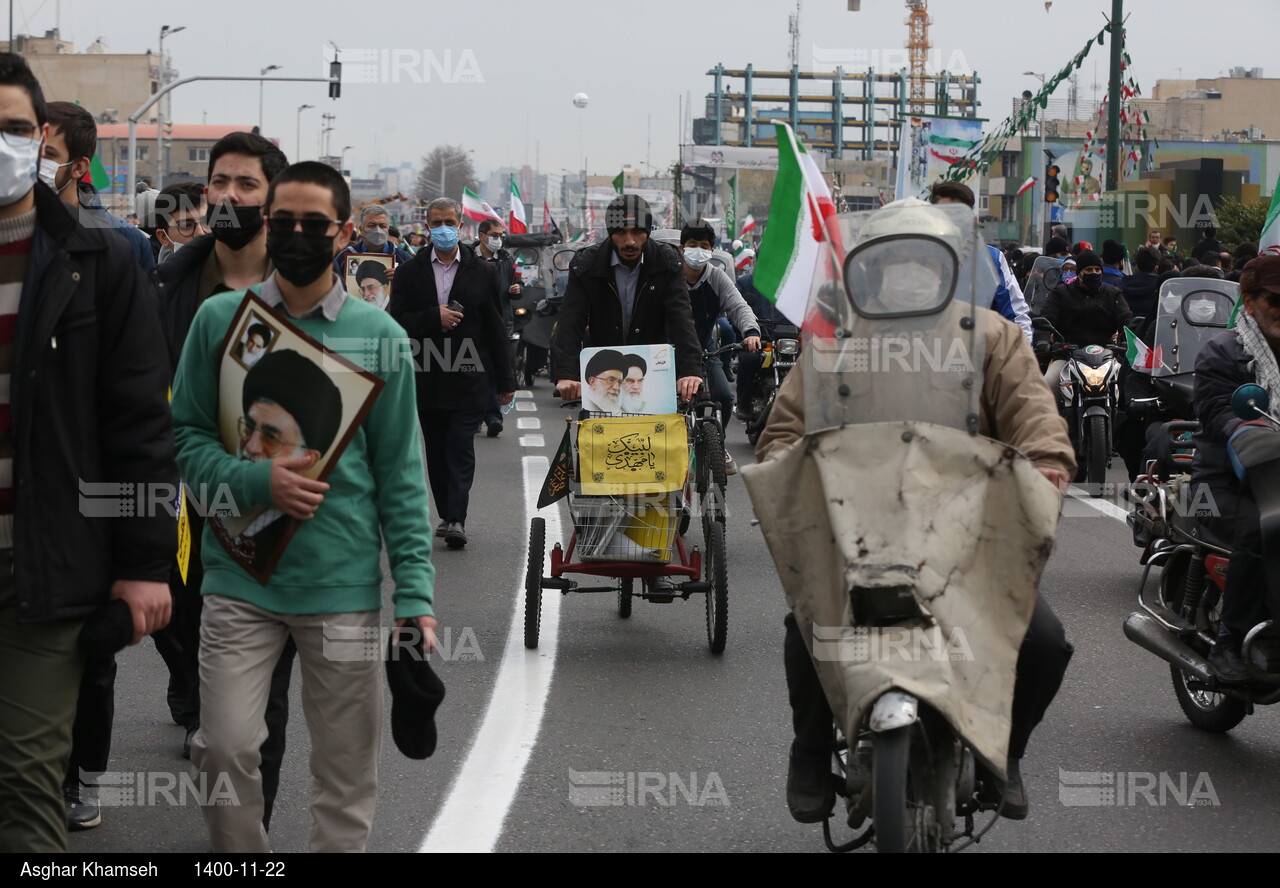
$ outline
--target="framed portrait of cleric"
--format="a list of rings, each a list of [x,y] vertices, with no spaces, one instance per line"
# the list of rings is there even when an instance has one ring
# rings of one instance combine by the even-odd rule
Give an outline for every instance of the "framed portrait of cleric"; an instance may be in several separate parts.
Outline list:
[[[350,295],[385,310],[389,303],[391,284],[387,273],[395,264],[395,254],[385,255],[381,254],[349,253],[344,259],[344,278],[346,289]]]
[[[255,365],[260,358],[269,353],[275,342],[275,332],[259,312],[251,310],[241,322],[231,353],[232,358],[242,366],[246,371]]]
[[[289,457],[312,460],[300,474],[324,482],[383,388],[384,380],[330,350],[272,310],[250,291],[241,303],[222,346],[219,373],[218,427],[225,451],[251,463]],[[243,569],[265,586],[301,522],[269,506],[255,508],[237,515],[208,516],[214,537]],[[249,361],[244,359],[251,342],[255,349],[259,339],[266,341],[261,354]]]
[[[582,409],[593,413],[616,416],[629,415],[656,415],[675,414],[677,405],[675,381],[674,350],[670,344],[637,345],[583,349],[580,356],[582,388]]]

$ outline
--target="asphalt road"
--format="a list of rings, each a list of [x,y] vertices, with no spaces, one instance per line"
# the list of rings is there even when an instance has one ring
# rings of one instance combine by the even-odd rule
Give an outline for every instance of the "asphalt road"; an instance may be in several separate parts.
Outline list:
[[[783,596],[740,478],[730,478],[728,551],[731,596],[728,647],[721,657],[708,653],[702,600],[636,604],[631,619],[619,619],[614,595],[571,595],[544,605],[544,640],[538,652],[525,652],[511,632],[522,589],[528,529],[526,474],[539,480],[564,426],[543,378],[497,439],[477,437],[478,470],[465,551],[438,550],[436,595],[445,651],[435,664],[449,691],[438,715],[439,750],[426,762],[407,761],[383,732],[378,806],[370,851],[416,851],[431,831],[433,846],[521,851],[823,851],[821,828],[793,823],[786,810],[784,791],[790,724],[781,659]],[[1124,639],[1120,626],[1134,604],[1140,570],[1127,526],[1091,507],[1069,500],[1041,589],[1077,648],[1061,693],[1034,737],[1022,767],[1032,806],[1027,822],[997,822],[977,851],[1242,851],[1275,848],[1280,751],[1276,714],[1263,708],[1226,736],[1212,735],[1191,728],[1176,705],[1167,666]],[[168,673],[147,640],[120,655],[112,770],[185,774],[180,748],[184,732],[170,721],[164,699]],[[105,809],[101,827],[71,836],[71,851],[208,851],[209,845],[199,807],[159,805]],[[295,670],[289,739],[270,838],[276,851],[305,851],[309,827],[308,743]],[[1105,772],[1115,792],[1106,805],[1080,805],[1079,779],[1061,772]],[[729,450],[742,465],[754,458],[737,421],[728,435]]]

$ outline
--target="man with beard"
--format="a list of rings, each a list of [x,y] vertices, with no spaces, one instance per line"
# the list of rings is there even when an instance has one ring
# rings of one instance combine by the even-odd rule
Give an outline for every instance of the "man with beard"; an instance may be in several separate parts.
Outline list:
[[[198,308],[214,294],[232,290],[240,290],[260,284],[275,271],[266,246],[267,237],[262,210],[270,181],[288,166],[288,160],[276,145],[256,134],[238,131],[221,138],[210,151],[208,184],[204,190],[211,233],[194,239],[152,272],[151,280],[174,373]],[[189,758],[192,739],[198,727],[200,703],[198,657],[201,618],[203,573],[201,551],[203,523],[187,500],[192,532],[186,583],[175,565],[170,583],[176,605],[171,629],[183,651],[186,668],[178,675],[171,669],[169,704],[174,721],[188,728],[182,754]],[[263,788],[266,800],[263,823],[269,823],[284,748],[288,709],[288,688],[296,647],[289,641],[277,665],[266,715],[268,734],[262,753]]]
[[[622,413],[635,414],[641,414],[646,413],[646,403],[644,397],[644,383],[647,372],[647,361],[642,357],[635,354],[626,354],[623,359],[623,363],[626,368],[626,372],[622,381],[621,404]]]
[[[414,418],[414,366],[406,348],[384,358],[355,355],[385,383],[341,455],[330,459],[325,483],[305,476],[339,431],[341,407],[315,362],[278,350],[263,358],[245,380],[241,436],[249,461],[225,450],[219,425],[219,354],[245,294],[233,291],[207,300],[193,322],[174,386],[173,411],[182,476],[196,489],[227,489],[240,510],[273,509],[300,523],[265,583],[257,580],[209,535],[203,548],[205,604],[201,629],[202,723],[193,743],[192,760],[203,786],[230,784],[234,805],[207,798],[203,811],[215,852],[264,853],[272,850],[262,820],[264,799],[258,763],[270,675],[289,638],[295,641],[303,673],[302,701],[311,740],[310,770],[313,778],[310,851],[362,852],[366,849],[374,813],[382,719],[381,658],[332,652],[332,640],[377,637],[383,598],[381,556],[384,545],[394,582],[396,625],[412,625],[424,640],[423,653],[434,651],[433,570],[421,439]],[[325,164],[305,162],[290,167],[273,180],[264,200],[270,232],[266,243],[278,271],[259,288],[261,301],[316,341],[399,341],[405,333],[388,315],[348,295],[331,262],[352,236],[349,189],[339,173]]]
[[[359,265],[356,274],[356,280],[363,300],[380,309],[386,309],[389,299],[385,289],[389,281],[389,269],[380,262],[373,260],[366,260]]]
[[[257,323],[249,327],[244,342],[239,344],[235,350],[236,356],[244,363],[247,368],[253,368],[266,353],[266,348],[272,337],[272,332],[265,324]]]
[[[619,416],[623,411],[621,400],[622,382],[627,370],[622,354],[615,350],[607,349],[598,352],[589,359],[585,371],[587,387],[584,409]]]
[[[342,400],[338,389],[320,367],[294,350],[287,349],[268,354],[255,361],[243,384],[243,416],[238,420],[239,444],[237,455],[240,459],[254,463],[277,459],[305,459],[314,465],[328,451],[338,430],[342,414]],[[288,525],[288,515],[273,506],[255,518],[234,541],[238,551],[258,572],[265,569]]]

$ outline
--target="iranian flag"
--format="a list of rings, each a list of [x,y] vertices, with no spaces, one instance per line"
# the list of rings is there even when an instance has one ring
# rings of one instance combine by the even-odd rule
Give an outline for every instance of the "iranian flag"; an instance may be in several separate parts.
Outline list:
[[[744,235],[758,226],[752,215],[748,214],[744,218],[742,222],[742,227],[741,234]]]
[[[462,198],[463,213],[466,218],[479,222],[489,218],[502,222],[502,218],[488,203],[483,201],[473,192],[468,188],[464,188]]]
[[[741,271],[756,254],[754,250],[749,247],[745,244],[739,241],[737,246],[733,253],[735,265],[735,270]]]
[[[1035,183],[1035,177],[1028,177],[1024,183],[1020,187],[1015,196],[1021,196],[1033,187]]]
[[[586,231],[580,231],[567,241],[572,244],[579,243],[586,243]]]
[[[510,195],[509,203],[510,207],[509,212],[508,231],[512,234],[524,234],[528,232],[524,206],[518,187],[512,174],[509,179]]]
[[[778,168],[770,206],[770,224],[760,248],[753,285],[785,315],[818,335],[829,336],[835,331],[829,320],[813,315],[805,317],[816,275],[838,281],[843,251],[832,197],[813,160],[788,124],[775,124],[778,146]]]
[[[1150,374],[1157,368],[1163,366],[1161,348],[1151,349],[1130,329],[1126,326],[1125,331],[1127,343],[1127,358],[1133,371]]]
[[[1268,214],[1265,221],[1259,241],[1259,255],[1280,255],[1280,179],[1278,179]]]

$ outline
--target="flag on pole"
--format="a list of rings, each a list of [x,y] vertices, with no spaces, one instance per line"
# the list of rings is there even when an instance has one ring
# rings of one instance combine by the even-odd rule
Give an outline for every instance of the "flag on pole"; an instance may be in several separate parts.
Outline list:
[[[492,219],[502,222],[502,218],[488,203],[481,200],[477,194],[464,187],[462,198],[463,213],[467,218],[478,222],[487,219]]]
[[[1262,231],[1259,241],[1259,255],[1280,255],[1280,179],[1278,179],[1276,188],[1273,193],[1272,201]]]
[[[732,240],[737,238],[737,177],[736,173],[728,179],[729,192],[725,215],[727,239]]]
[[[586,242],[586,234],[585,230],[581,230],[567,241],[572,244],[581,243]]]
[[[825,276],[838,276],[843,253],[834,205],[830,193],[813,160],[788,124],[775,124],[778,149],[778,168],[770,208],[770,224],[761,247],[755,270],[754,286],[788,318],[802,320],[800,325],[820,335],[829,335],[834,332],[831,323],[815,316],[805,316],[815,278],[820,271]]]
[[[621,172],[612,180],[612,184],[615,190],[618,194],[622,194],[624,185],[624,173]]]
[[[751,214],[747,214],[742,221],[742,227],[741,234],[745,235],[756,227],[757,225]]]
[[[107,173],[99,155],[96,152],[92,159],[88,177],[92,185],[96,191],[103,192],[107,190],[111,185],[111,178]]]
[[[508,232],[512,234],[524,234],[528,231],[524,206],[520,192],[512,173],[509,180],[510,187]]]
[[[542,231],[545,233],[550,231],[552,226],[551,216],[548,203],[544,199],[544,214]]]
[[[1155,350],[1150,349],[1130,328],[1124,327],[1127,344],[1127,358],[1133,371],[1150,374],[1155,370],[1163,365],[1161,350],[1158,346]]]
[[[559,226],[555,222],[553,218],[550,221],[550,231],[561,241],[565,240],[563,234]]]
[[[1017,192],[1017,196],[1021,196],[1033,187],[1035,183],[1035,177],[1028,177],[1023,184],[1022,184]]]

